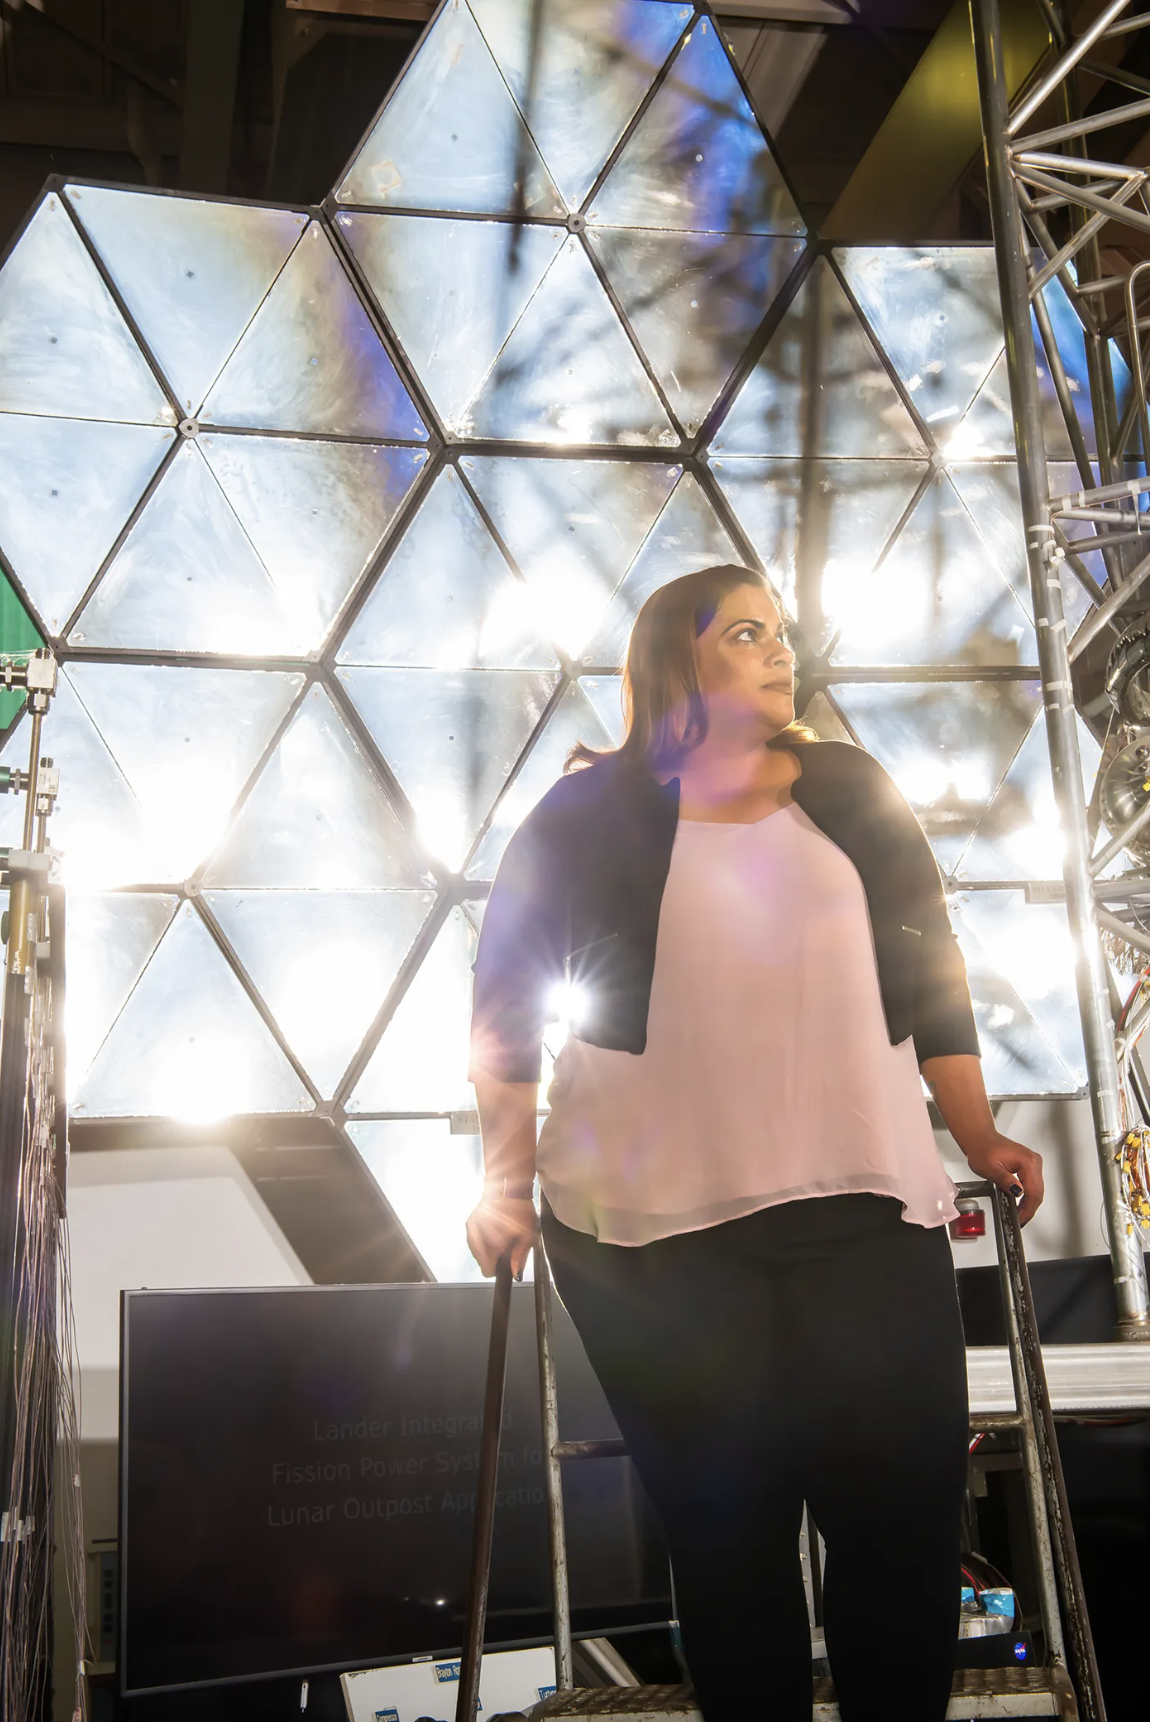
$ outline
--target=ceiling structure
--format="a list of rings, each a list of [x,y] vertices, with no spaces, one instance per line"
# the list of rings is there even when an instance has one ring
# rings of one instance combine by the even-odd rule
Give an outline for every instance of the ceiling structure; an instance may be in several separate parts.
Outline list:
[[[883,760],[919,813],[952,889],[951,908],[966,953],[992,1093],[1076,1094],[1084,1079],[1065,911],[1022,892],[1061,873],[1018,509],[993,254],[984,244],[835,245],[817,237],[712,16],[675,0],[548,0],[533,42],[529,0],[446,0],[325,206],[314,210],[56,181],[37,204],[0,271],[0,545],[10,614],[64,664],[45,744],[62,769],[52,833],[69,887],[69,1087],[76,1145],[187,1135],[234,1142],[275,1212],[338,1183],[344,1215],[378,1188],[403,1228],[373,1257],[370,1221],[341,1251],[332,1226],[312,1251],[326,1278],[466,1273],[461,1231],[480,1168],[465,1061],[470,970],[485,894],[511,831],[560,770],[571,744],[619,739],[619,662],[637,605],[662,581],[716,559],[764,566],[798,627],[801,711],[823,735],[854,736]],[[1051,395],[1049,456],[1071,460]],[[27,743],[18,723],[3,758],[18,762]],[[1099,748],[1083,729],[1083,762],[1092,779]]]

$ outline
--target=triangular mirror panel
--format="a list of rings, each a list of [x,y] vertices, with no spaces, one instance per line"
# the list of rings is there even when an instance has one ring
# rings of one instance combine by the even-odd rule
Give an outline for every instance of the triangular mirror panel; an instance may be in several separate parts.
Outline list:
[[[612,746],[617,747],[622,744],[625,734],[625,716],[623,706],[623,679],[621,675],[580,676],[578,685],[605,731]]]
[[[979,881],[1010,880],[1060,880],[1063,871],[1064,837],[1055,801],[1044,720],[1040,712],[1026,736],[971,839],[954,868],[956,878]],[[1101,756],[1100,744],[1079,718],[1078,737],[1083,779],[1082,802],[1086,806]]]
[[[693,474],[683,474],[613,598],[595,638],[583,654],[586,664],[620,666],[623,661],[631,628],[642,604],[657,588],[682,575],[722,563],[739,563],[743,560]]]
[[[49,632],[59,634],[125,524],[176,434],[170,429],[143,425],[96,422],[0,413],[0,548]]]
[[[466,872],[470,880],[492,879],[511,835],[544,794],[562,776],[569,751],[580,741],[599,749],[612,745],[613,738],[576,682],[567,687],[540,735],[497,805],[490,823]]]
[[[566,237],[564,228],[417,216],[341,212],[335,220],[353,251],[376,302],[448,429],[459,431],[466,408]]]
[[[995,794],[1042,701],[1038,681],[966,682],[940,683],[837,683],[830,691],[862,745],[879,758],[916,813],[945,872],[951,872]]]
[[[203,404],[202,418],[209,424],[365,438],[420,440],[428,435],[391,360],[319,221],[311,223]]]
[[[588,240],[600,261],[636,337],[687,433],[695,434],[804,249],[801,241],[760,235],[673,234],[606,228],[588,230]]]
[[[931,434],[945,443],[986,377],[1002,344],[1002,324],[994,252],[990,246],[873,247],[851,246],[834,252],[849,288]]]
[[[69,635],[70,644],[132,649],[244,654],[250,656],[303,653],[307,645],[297,621],[286,611],[268,575],[192,438],[179,448]]]
[[[351,628],[338,657],[339,663],[416,666],[446,670],[473,668],[558,668],[556,657],[540,631],[539,609],[522,581],[510,569],[454,467],[447,467],[439,474]]]
[[[401,1112],[446,1112],[473,1108],[475,1095],[468,1080],[472,971],[477,942],[473,928],[461,908],[453,907],[400,1001],[347,1106],[348,1113]]]
[[[69,892],[67,906],[67,983],[65,1002],[66,1069],[69,1094],[76,1096],[97,1052],[176,911],[179,901],[176,896],[156,893],[99,893]]]
[[[516,670],[466,670],[453,673],[427,669],[386,669],[354,667],[340,669],[339,676],[372,736],[415,811],[418,840],[430,855],[452,870],[460,868],[479,827],[539,721],[559,679],[558,675]]]
[[[303,213],[228,202],[70,184],[66,195],[185,413],[193,415],[278,274],[309,218]]]
[[[170,666],[124,665],[76,662],[69,665],[69,677],[139,801],[146,830],[156,851],[164,856],[171,877],[186,878],[219,840],[238,797],[304,682],[303,674]]]
[[[289,1113],[312,1109],[311,1099],[191,903],[185,904],[176,916],[104,1042],[71,1108],[77,1117],[161,1116],[205,1124],[241,1112]]]
[[[50,756],[60,771],[61,792],[51,820],[51,843],[61,856],[60,877],[70,889],[95,890],[122,885],[166,882],[175,877],[155,843],[137,799],[63,669],[42,730],[42,756]],[[21,797],[0,797],[0,845],[21,846],[23,807]],[[25,716],[8,738],[0,758],[5,767],[28,769],[29,725]]]
[[[314,651],[321,647],[344,603],[365,570],[428,457],[424,449],[269,437],[204,434],[198,442],[211,470],[271,578],[283,609],[292,619],[300,641]]]
[[[840,714],[825,693],[820,691],[815,693],[799,716],[799,721],[813,729],[821,741],[833,741],[853,744],[854,740]]]
[[[205,899],[248,975],[258,989],[294,1053],[324,1098],[330,1098],[381,1006],[434,900],[434,893],[414,889],[366,892],[280,891],[208,892]]]
[[[689,5],[649,4],[644,0],[541,0],[471,0],[472,9],[496,60],[570,209],[578,209],[693,12]]]
[[[220,888],[249,889],[354,890],[421,886],[431,883],[400,822],[365,759],[322,687],[312,686],[254,786],[205,874],[205,885]]]
[[[940,438],[949,458],[961,460],[1007,457],[1014,461],[1014,429],[1005,351],[1001,352],[968,409],[949,437]],[[1048,461],[1071,461],[1073,453],[1066,424],[1048,368],[1037,325],[1032,323],[1044,442]],[[1087,451],[1093,455],[1097,450],[1088,386],[1076,378],[1068,378]]]
[[[916,461],[781,460],[725,457],[713,460],[710,466],[789,610],[804,622],[803,593],[811,595],[823,579],[847,582],[872,568],[911,502],[927,468]],[[807,561],[800,566],[800,548]]]
[[[341,203],[532,216],[563,216],[565,209],[466,3],[445,5],[353,161],[335,196]]]
[[[924,665],[929,664],[1003,665],[1035,664],[1036,652],[1031,622],[988,550],[947,475],[939,473],[921,497],[888,553],[871,573],[836,562],[828,565],[822,585],[823,608],[829,628],[837,637],[831,661],[842,664]]]
[[[679,440],[578,239],[573,235],[564,245],[506,343],[495,366],[461,422],[462,434],[476,437],[561,444],[674,445]]]
[[[41,203],[0,272],[0,411],[159,425],[174,425],[176,416],[137,345],[57,195],[49,194]]]
[[[1017,1094],[1076,1094],[1086,1082],[1074,988],[1067,983],[1075,964],[1064,911],[1058,905],[1028,905],[1015,893],[958,893],[950,899],[952,919],[963,951],[980,1040],[985,1087],[991,1096]]]
[[[466,1222],[483,1190],[483,1158],[480,1137],[455,1134],[446,1119],[406,1119],[350,1121],[346,1132],[416,1250],[437,1281],[455,1284],[482,1281],[482,1275],[466,1243]]]
[[[528,584],[543,626],[567,653],[579,653],[600,620],[611,595],[676,483],[680,468],[653,463],[466,456],[461,466]]]
[[[760,359],[747,378],[711,444],[712,453],[743,455],[880,457],[926,456],[927,448],[910,413],[827,258],[818,258],[786,311]]]
[[[665,79],[631,133],[591,205],[587,220],[601,225],[735,233],[801,234],[805,227],[740,84],[712,19],[699,18]]]

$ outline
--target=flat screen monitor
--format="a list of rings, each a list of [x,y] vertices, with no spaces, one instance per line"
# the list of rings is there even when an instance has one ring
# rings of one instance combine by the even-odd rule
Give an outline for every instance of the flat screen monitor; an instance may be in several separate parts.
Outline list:
[[[125,1694],[331,1668],[348,1669],[456,1651],[460,1645],[474,1510],[492,1287],[425,1284],[392,1286],[124,1293],[121,1360],[120,1685]],[[514,1287],[487,1643],[507,1647],[550,1638],[551,1613],[532,1287]],[[598,1633],[667,1620],[671,1611],[666,1553],[629,1459],[565,1462],[564,1487],[575,1629]],[[566,1313],[556,1304],[555,1337],[562,1438],[612,1438],[619,1433]]]

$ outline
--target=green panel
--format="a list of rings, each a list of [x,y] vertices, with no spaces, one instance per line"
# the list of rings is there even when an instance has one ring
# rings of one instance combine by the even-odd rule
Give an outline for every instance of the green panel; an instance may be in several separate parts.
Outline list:
[[[32,652],[45,643],[6,575],[0,570],[0,654],[5,656]],[[25,696],[18,690],[0,691],[0,729],[8,729],[22,708]]]

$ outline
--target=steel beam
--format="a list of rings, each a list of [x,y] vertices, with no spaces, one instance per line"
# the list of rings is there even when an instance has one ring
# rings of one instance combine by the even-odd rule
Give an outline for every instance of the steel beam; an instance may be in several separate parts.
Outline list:
[[[1010,115],[999,0],[971,0],[991,218],[1004,327],[1028,568],[1036,627],[1046,726],[1055,796],[1065,841],[1064,876],[1068,914],[1075,947],[1077,987],[1118,1310],[1118,1338],[1150,1340],[1150,1303],[1140,1234],[1124,1202],[1117,1154],[1124,1139],[1106,964],[1094,907],[1088,834],[1057,549],[1049,511],[1049,488],[1027,276],[1028,253],[1009,153]]]

